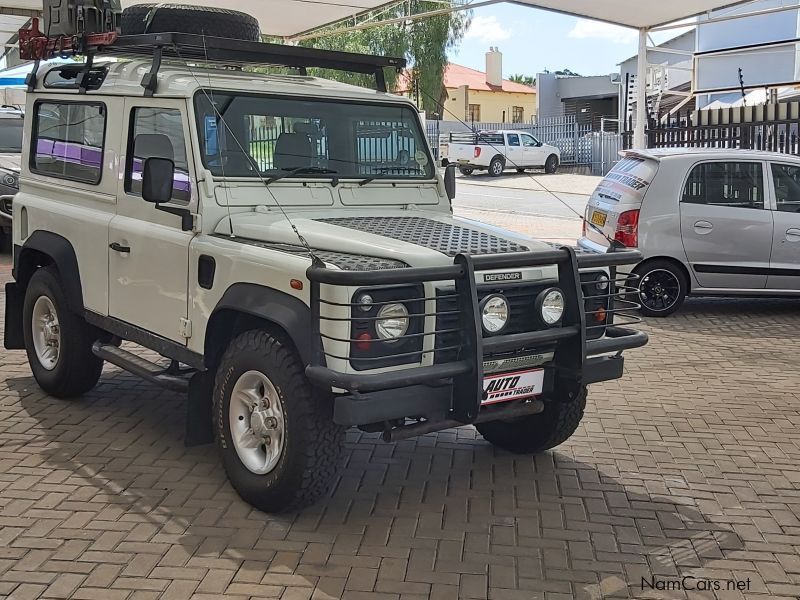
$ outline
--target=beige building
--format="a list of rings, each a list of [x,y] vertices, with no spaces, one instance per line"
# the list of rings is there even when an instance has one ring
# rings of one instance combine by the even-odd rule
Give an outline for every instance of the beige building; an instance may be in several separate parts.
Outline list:
[[[442,119],[446,121],[464,120],[468,122],[513,123],[530,122],[536,114],[536,88],[507,80],[502,78],[502,53],[496,48],[490,48],[486,55],[486,72],[451,63],[447,67],[444,78],[445,96]]]

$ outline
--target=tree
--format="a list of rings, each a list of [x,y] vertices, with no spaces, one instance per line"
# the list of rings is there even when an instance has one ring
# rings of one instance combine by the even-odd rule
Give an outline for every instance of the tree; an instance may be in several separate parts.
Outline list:
[[[531,87],[535,87],[536,83],[535,77],[519,74],[515,74],[511,76],[510,75],[509,80],[518,83]]]
[[[412,94],[418,97],[423,108],[432,113],[440,113],[444,73],[447,63],[447,51],[458,45],[469,26],[472,11],[451,13],[411,22],[382,26],[322,37],[304,41],[301,45],[322,49],[405,57],[410,64],[409,77]],[[361,22],[413,15],[442,8],[442,2],[435,0],[412,0],[387,10],[376,11],[358,20]],[[347,83],[369,87],[374,86],[374,77],[319,69],[314,74]],[[387,84],[391,90],[397,86],[398,74],[387,72]],[[344,25],[340,24],[331,29],[341,29]]]
[[[568,76],[581,77],[581,75],[567,68],[554,72],[555,75]]]

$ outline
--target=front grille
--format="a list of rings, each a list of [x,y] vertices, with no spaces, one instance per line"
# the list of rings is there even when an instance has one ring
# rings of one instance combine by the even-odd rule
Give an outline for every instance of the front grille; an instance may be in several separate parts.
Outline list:
[[[552,286],[554,282],[545,282],[534,285],[524,285],[495,288],[479,288],[478,293],[478,304],[488,297],[497,294],[502,294],[508,300],[510,309],[510,317],[508,325],[497,335],[506,335],[540,330],[545,328],[536,312],[535,301],[538,295],[544,290]],[[436,364],[457,360],[457,352],[453,350],[447,351],[442,351],[438,349],[460,344],[460,332],[438,335],[435,344],[436,351],[434,355]],[[437,295],[437,313],[453,311],[457,311],[457,301],[453,290],[438,290]],[[460,320],[460,315],[440,314],[437,318],[436,330],[446,330],[462,327]],[[484,332],[484,338],[489,335]]]

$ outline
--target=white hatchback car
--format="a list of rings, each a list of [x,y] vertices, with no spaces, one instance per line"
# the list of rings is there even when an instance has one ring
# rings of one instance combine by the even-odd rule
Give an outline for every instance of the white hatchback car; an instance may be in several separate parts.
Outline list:
[[[604,253],[612,240],[640,251],[645,259],[631,271],[638,276],[639,300],[643,313],[649,316],[665,316],[679,309],[687,295],[800,295],[800,156],[744,150],[671,148],[667,149],[624,151],[620,161],[598,186],[587,205],[583,237],[578,241],[581,248]]]

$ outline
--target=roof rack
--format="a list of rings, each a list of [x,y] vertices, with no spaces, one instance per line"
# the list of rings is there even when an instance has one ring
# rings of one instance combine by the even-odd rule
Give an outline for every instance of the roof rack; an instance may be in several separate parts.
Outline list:
[[[80,54],[87,56],[84,72],[88,75],[96,56],[144,57],[153,59],[151,69],[141,82],[146,95],[151,96],[157,91],[157,77],[163,58],[173,58],[186,62],[209,63],[231,66],[275,66],[296,68],[304,75],[307,68],[313,67],[375,75],[377,91],[387,92],[384,68],[393,68],[399,72],[406,66],[406,59],[317,49],[304,47],[173,32],[132,35],[119,35],[113,32],[72,38],[48,38],[38,30],[38,19],[33,19],[30,29],[20,30],[21,55],[37,61],[58,56],[74,56]],[[80,92],[86,92],[85,77],[78,77]],[[36,83],[35,68],[28,83],[30,90]]]

